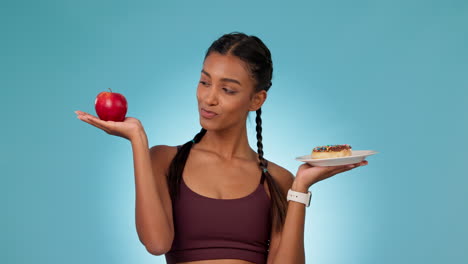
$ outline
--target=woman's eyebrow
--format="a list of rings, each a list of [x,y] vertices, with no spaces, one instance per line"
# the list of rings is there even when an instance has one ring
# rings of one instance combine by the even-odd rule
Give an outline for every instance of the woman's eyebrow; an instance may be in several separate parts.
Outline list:
[[[242,86],[240,82],[238,80],[229,78],[221,78],[221,81],[228,82],[230,82],[238,84],[238,85]],[[209,77],[211,78],[211,75],[203,69],[200,71],[205,74]]]

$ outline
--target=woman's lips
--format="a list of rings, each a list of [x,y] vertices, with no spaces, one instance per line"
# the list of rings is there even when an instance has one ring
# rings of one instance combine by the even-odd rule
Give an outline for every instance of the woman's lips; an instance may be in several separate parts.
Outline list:
[[[213,112],[207,111],[205,109],[201,108],[201,115],[205,118],[211,119],[212,118],[216,116],[217,114]]]

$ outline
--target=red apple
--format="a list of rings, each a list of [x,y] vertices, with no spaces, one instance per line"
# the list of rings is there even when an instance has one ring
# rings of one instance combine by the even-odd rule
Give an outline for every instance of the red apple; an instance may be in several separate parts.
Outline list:
[[[95,109],[97,114],[101,120],[108,121],[114,121],[119,122],[124,121],[127,110],[127,103],[126,99],[123,95],[119,93],[115,93],[109,88],[110,92],[102,92],[98,94],[95,100]]]

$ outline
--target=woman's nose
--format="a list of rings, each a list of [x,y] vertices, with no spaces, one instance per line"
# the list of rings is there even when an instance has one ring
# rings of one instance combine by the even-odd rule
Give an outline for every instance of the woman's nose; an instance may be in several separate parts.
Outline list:
[[[212,105],[216,105],[218,101],[217,96],[218,96],[215,88],[211,88],[207,94],[205,100],[206,104]]]

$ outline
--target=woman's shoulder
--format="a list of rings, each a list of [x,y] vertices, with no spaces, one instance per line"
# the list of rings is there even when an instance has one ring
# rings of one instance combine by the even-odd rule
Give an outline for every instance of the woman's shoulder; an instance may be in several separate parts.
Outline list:
[[[268,167],[267,167],[270,174],[273,178],[281,187],[282,191],[287,191],[292,185],[294,181],[295,177],[290,171],[279,165],[269,160],[268,161]]]
[[[155,145],[150,148],[150,151],[157,152],[172,152],[177,151],[177,149],[179,145],[174,146],[164,145]]]
[[[169,164],[172,160],[176,154],[178,150],[178,146],[160,145],[155,145],[150,148],[150,155],[152,162],[156,162],[160,164],[162,163],[167,164]]]

